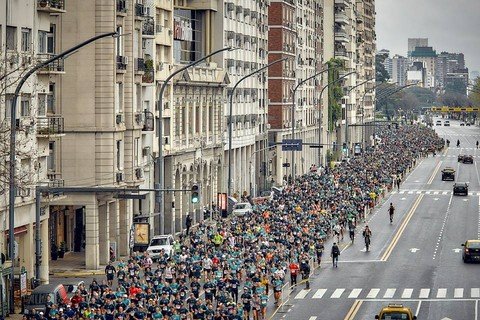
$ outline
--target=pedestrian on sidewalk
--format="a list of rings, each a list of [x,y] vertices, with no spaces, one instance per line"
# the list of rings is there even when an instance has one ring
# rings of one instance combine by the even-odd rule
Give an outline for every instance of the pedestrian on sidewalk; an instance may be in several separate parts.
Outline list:
[[[338,245],[337,247],[337,243],[333,243],[331,250],[331,255],[332,259],[333,267],[337,268],[338,266],[338,258],[340,254],[340,251]]]

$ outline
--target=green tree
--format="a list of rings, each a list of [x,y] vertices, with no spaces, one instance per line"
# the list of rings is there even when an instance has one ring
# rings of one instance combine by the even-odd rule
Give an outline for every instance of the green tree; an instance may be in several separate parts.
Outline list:
[[[328,87],[328,130],[333,131],[335,127],[337,120],[341,118],[341,109],[340,100],[343,96],[343,92],[341,83],[340,81],[333,84]],[[328,68],[334,68],[328,72],[328,83],[332,83],[334,81],[339,78],[340,70],[344,70],[344,60],[332,58],[331,60],[327,62]]]
[[[376,55],[375,60],[376,80],[377,83],[381,82],[385,82],[390,79],[388,72],[383,64],[387,56],[381,55]]]
[[[475,83],[470,92],[469,97],[474,105],[476,106],[480,106],[480,77],[478,77],[475,79]]]

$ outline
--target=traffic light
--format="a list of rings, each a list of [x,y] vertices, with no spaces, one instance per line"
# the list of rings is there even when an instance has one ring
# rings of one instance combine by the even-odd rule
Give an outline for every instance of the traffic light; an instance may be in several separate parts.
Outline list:
[[[199,203],[200,197],[199,188],[198,184],[193,184],[191,188],[191,203],[195,204],[198,203]]]
[[[345,153],[347,150],[347,144],[345,143],[343,143],[342,148]]]

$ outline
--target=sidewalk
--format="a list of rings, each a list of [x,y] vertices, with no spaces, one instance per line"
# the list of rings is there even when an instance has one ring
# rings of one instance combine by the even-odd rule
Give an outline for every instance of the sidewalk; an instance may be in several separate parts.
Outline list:
[[[49,275],[53,277],[66,277],[64,278],[73,277],[84,277],[94,275],[104,275],[104,266],[100,266],[99,270],[89,270],[85,269],[85,252],[67,252],[63,258],[58,258],[58,260],[50,260]]]

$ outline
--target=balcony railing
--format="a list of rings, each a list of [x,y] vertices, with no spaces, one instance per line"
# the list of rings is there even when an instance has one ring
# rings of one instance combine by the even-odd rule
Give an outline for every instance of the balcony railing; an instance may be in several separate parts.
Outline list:
[[[127,11],[127,7],[126,0],[116,0],[116,8],[117,12],[122,13],[126,13]]]
[[[145,64],[145,60],[142,58],[136,58],[135,61],[135,72],[140,73],[141,73],[145,72],[146,68]]]
[[[143,131],[154,131],[154,127],[155,119],[154,114],[146,110],[144,112],[144,122]]]
[[[48,136],[52,135],[63,134],[64,132],[64,118],[60,116],[51,116],[49,117],[38,117],[37,120],[37,135],[41,135],[43,136],[48,135]]]
[[[57,60],[52,62],[48,65],[40,69],[39,68],[39,73],[63,73],[64,71],[64,59],[59,59]],[[38,54],[37,56],[38,62],[42,62],[51,59],[54,55],[55,54],[46,53],[42,54]]]
[[[142,35],[150,36],[154,36],[155,32],[155,26],[153,17],[147,17],[146,21],[145,19],[144,21],[142,29]]]
[[[128,62],[128,57],[122,56],[117,56],[116,62],[117,66],[117,70],[126,70]]]
[[[65,11],[65,1],[63,0],[37,0],[37,8],[39,11],[43,11],[53,13],[64,13]]]

